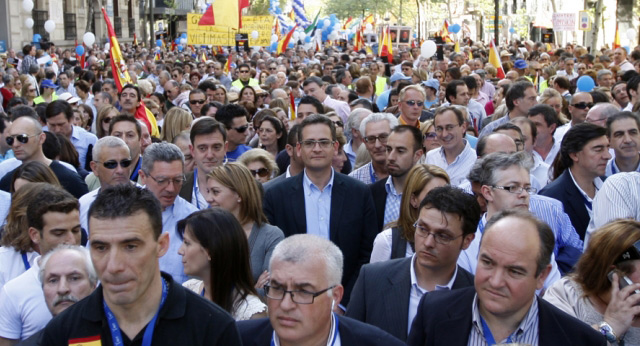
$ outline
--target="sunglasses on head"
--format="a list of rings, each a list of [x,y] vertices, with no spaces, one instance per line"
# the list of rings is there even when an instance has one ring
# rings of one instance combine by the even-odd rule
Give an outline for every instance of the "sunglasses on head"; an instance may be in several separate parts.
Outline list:
[[[581,109],[592,108],[594,105],[594,103],[580,102],[572,105],[572,106],[576,108]]]
[[[249,126],[247,125],[243,125],[243,126],[235,128],[229,128],[235,130],[239,133],[243,133],[247,130]]]
[[[25,144],[28,143],[30,137],[34,137],[37,135],[30,136],[26,134],[20,134],[18,135],[14,135],[6,137],[6,143],[10,146],[12,146],[14,144],[14,140],[16,140],[21,143]]]
[[[203,104],[207,101],[203,100],[189,100],[189,103],[192,105],[199,104]]]
[[[266,177],[269,173],[268,169],[264,168],[259,168],[261,169],[254,170],[250,170],[252,176]]]
[[[103,166],[108,169],[115,169],[119,164],[122,168],[126,168],[131,165],[132,161],[131,159],[124,159],[120,161],[119,162],[115,160],[109,160],[104,162],[96,161],[98,163],[102,163]]]

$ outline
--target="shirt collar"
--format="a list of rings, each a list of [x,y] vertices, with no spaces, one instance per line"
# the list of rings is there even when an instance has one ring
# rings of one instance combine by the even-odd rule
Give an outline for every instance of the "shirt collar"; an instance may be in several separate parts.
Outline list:
[[[412,258],[410,267],[410,271],[411,287],[416,288],[423,293],[429,292],[423,288],[419,286],[415,269],[416,261],[416,255],[415,252]],[[436,285],[434,290],[451,290],[457,276],[458,266],[456,265],[453,275],[449,281],[446,285]]]
[[[538,296],[534,295],[532,303],[527,313],[516,329],[512,333],[511,335],[515,335],[516,337],[524,333],[532,327],[538,317],[538,304],[537,297]],[[477,292],[474,297],[472,308],[472,325],[476,328],[480,335],[484,337],[482,324],[478,306],[478,297]],[[494,340],[499,343],[503,340]]]
[[[332,167],[331,170],[331,175],[330,179],[325,187],[322,191],[308,178],[306,167],[304,170],[303,180],[303,184],[306,190],[307,191],[311,191],[312,187],[314,189],[322,192],[328,188],[330,192],[332,187],[334,179],[334,171]]]
[[[569,173],[572,180],[574,184],[577,188],[578,190],[588,202],[592,202],[592,198],[590,198],[587,194],[577,183],[571,171],[571,168],[568,168]],[[600,188],[602,187],[603,183],[600,177],[596,177],[593,182],[594,185],[597,193]]]
[[[329,346],[336,346],[341,345],[340,338],[339,330],[335,314],[331,313],[331,326],[329,334],[326,345]],[[280,346],[280,340],[274,328],[272,339],[272,346]],[[335,338],[335,343],[333,342]]]
[[[391,176],[390,175],[385,184],[385,188],[387,193],[390,194],[397,196],[402,196],[402,192],[398,193],[394,185],[393,180]]]
[[[458,162],[463,155],[464,155],[467,150],[471,149],[469,142],[465,139],[463,138],[462,140],[464,141],[465,145],[463,149],[463,150],[450,165],[452,165]],[[440,147],[439,150],[440,150],[440,154],[443,160],[446,162],[446,155],[444,149],[444,147]]]

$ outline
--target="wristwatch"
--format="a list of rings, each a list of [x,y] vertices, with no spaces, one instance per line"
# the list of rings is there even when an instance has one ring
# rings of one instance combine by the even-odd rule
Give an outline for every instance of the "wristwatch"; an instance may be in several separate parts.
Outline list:
[[[599,325],[599,330],[603,336],[605,336],[606,340],[611,343],[616,343],[617,341],[617,337],[614,332],[612,327],[605,321],[602,321]]]

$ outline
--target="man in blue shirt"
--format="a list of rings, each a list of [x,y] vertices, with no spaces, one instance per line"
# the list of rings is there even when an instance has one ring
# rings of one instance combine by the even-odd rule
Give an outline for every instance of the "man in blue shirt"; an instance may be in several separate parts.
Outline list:
[[[246,145],[249,125],[248,120],[248,113],[244,107],[234,104],[228,104],[218,110],[215,116],[216,120],[222,123],[225,127],[227,131],[227,151],[226,158],[228,162],[236,161],[239,156],[252,148]]]
[[[57,100],[50,103],[47,107],[45,113],[47,123],[48,131],[57,134],[61,134],[68,138],[77,150],[79,157],[80,168],[87,169],[87,156],[91,148],[95,145],[97,138],[95,135],[77,126],[73,126],[71,121],[73,114],[72,108],[68,102],[61,100]]]

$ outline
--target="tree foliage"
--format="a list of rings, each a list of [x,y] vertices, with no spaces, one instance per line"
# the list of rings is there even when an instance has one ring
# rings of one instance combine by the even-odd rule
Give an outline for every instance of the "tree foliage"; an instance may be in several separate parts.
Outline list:
[[[393,6],[393,0],[328,0],[325,9],[325,14],[336,14],[338,18],[358,17],[359,16],[372,14],[377,15],[384,15],[384,13],[391,10]]]

